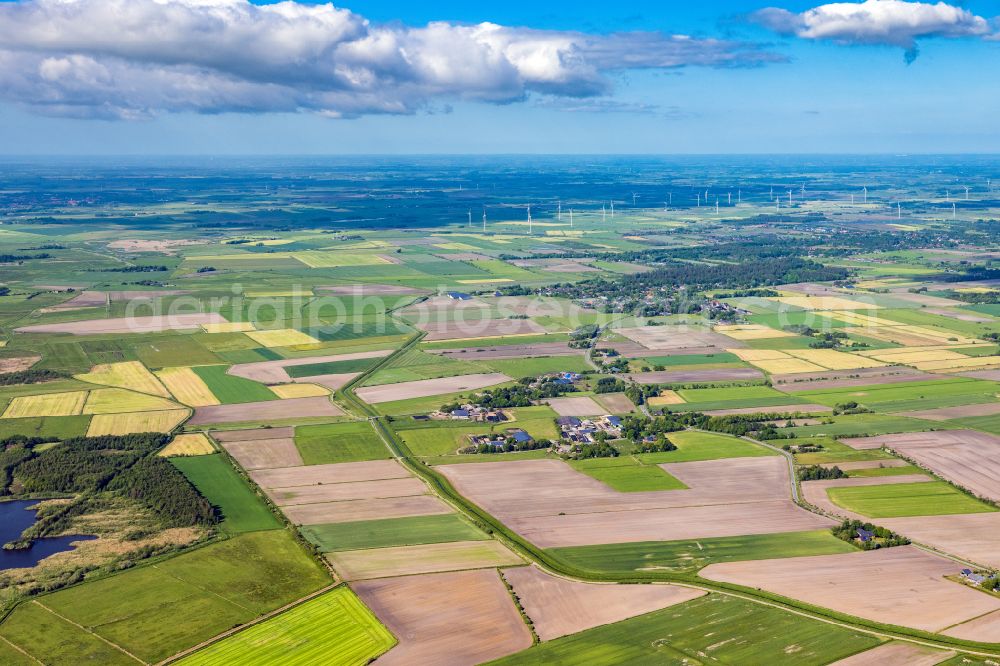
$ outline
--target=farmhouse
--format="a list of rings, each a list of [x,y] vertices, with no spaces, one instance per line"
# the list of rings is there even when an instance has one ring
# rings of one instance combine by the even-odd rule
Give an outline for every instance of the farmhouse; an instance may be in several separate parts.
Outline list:
[[[453,420],[468,420],[486,423],[499,423],[509,420],[508,415],[501,410],[486,409],[473,404],[465,404],[458,408],[452,410],[446,414],[439,412],[435,414],[435,418],[449,418]]]
[[[556,421],[562,438],[575,443],[591,443],[597,440],[596,434],[600,432],[606,433],[608,439],[617,439],[621,437],[621,419],[613,415],[606,415],[599,418],[582,420],[578,417],[570,416],[559,417]]]
[[[449,299],[464,301],[473,299],[471,295],[467,293],[450,291],[446,293]]]

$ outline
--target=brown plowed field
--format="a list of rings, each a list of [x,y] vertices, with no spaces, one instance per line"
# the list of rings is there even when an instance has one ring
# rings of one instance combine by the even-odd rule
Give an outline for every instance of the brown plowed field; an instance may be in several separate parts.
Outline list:
[[[426,486],[415,477],[345,483],[339,483],[269,489],[268,494],[278,506],[295,505],[361,499],[371,499],[419,495],[427,492]]]
[[[648,326],[646,327],[620,328],[615,331],[648,349],[663,350],[672,350],[690,348],[713,348],[719,351],[729,348],[742,347],[746,344],[726,336],[701,327],[689,326]]]
[[[890,384],[932,380],[939,377],[909,367],[897,366],[889,366],[877,368],[864,368],[848,370],[834,370],[821,372],[771,375],[774,387],[787,393],[821,389],[843,388],[881,384]]]
[[[667,585],[627,585],[584,583],[569,580],[546,573],[534,566],[506,569],[503,574],[520,600],[522,606],[533,623],[537,635],[544,641],[622,620],[697,598],[707,593],[703,590]]]
[[[829,666],[934,666],[954,656],[956,652],[939,650],[916,644],[900,642],[890,642],[847,658],[834,662]]]
[[[921,550],[912,545],[853,553],[711,564],[698,574],[706,579],[755,587],[844,613],[877,621],[935,632],[1000,608],[1000,599],[944,578],[958,573],[963,566],[956,562]]]
[[[28,356],[4,358],[0,358],[0,374],[6,374],[23,371],[28,369],[42,358],[36,355]]]
[[[416,495],[393,498],[367,499],[286,506],[281,509],[292,523],[307,525],[384,519],[414,516],[435,515],[452,513],[452,509],[438,498],[431,495]]]
[[[629,398],[623,393],[608,393],[596,395],[595,399],[605,407],[607,413],[612,414],[623,414],[635,411],[635,406]]]
[[[499,566],[524,564],[522,560],[497,540],[440,543],[434,544],[370,549],[329,553],[324,555],[345,580],[354,580],[482,568],[494,568]]]
[[[301,486],[369,481],[410,477],[410,473],[400,464],[394,460],[379,460],[359,462],[324,464],[281,469],[256,471],[251,475],[256,483],[264,488],[286,488]]]
[[[255,422],[265,422],[299,418],[326,416],[340,416],[345,413],[326,397],[311,397],[238,404],[205,406],[196,408],[194,417],[189,421],[191,425],[222,423]]]
[[[288,367],[332,362],[385,357],[393,352],[390,350],[378,350],[373,351],[344,354],[277,360],[233,365],[227,372],[230,374],[266,384],[279,384],[294,381],[284,369]]]
[[[934,409],[902,412],[897,415],[935,421],[942,421],[970,417],[987,416],[1000,414],[1000,402],[992,403],[976,404]]]
[[[361,399],[370,404],[375,404],[413,398],[417,398],[483,388],[506,382],[512,381],[510,377],[501,373],[481,373],[434,379],[422,380],[359,388],[355,392]]]
[[[878,519],[879,524],[919,542],[990,568],[1000,568],[1000,513],[991,512],[987,513],[893,518]]]
[[[260,439],[273,439],[294,437],[294,427],[281,427],[279,428],[261,428],[237,430],[229,430],[211,431],[212,437],[221,443],[233,441],[248,441]]]
[[[76,335],[115,334],[130,334],[160,332],[168,330],[180,330],[199,329],[202,324],[222,323],[226,321],[222,316],[216,313],[194,313],[186,314],[98,319],[60,323],[31,325],[14,329],[19,333],[66,333]]]
[[[791,502],[787,463],[779,456],[756,458],[743,458],[662,465],[664,469],[690,487],[686,490],[621,493],[557,460],[533,460],[438,466],[461,493],[542,548],[641,541],[672,540],[817,529],[833,525],[832,521],[800,509]],[[524,502],[529,495],[534,501]]]
[[[552,398],[545,401],[559,416],[597,416],[605,413],[605,409],[592,398],[585,396],[578,397],[568,397]]]
[[[355,583],[352,588],[399,640],[398,644],[375,662],[380,666],[409,666],[423,664],[438,666],[472,666],[523,650],[531,646],[533,640],[496,571],[468,571],[393,578]]]
[[[276,439],[262,439],[246,441],[232,441],[224,443],[225,448],[240,464],[245,470],[299,466],[304,464],[292,438],[278,438]]]
[[[427,332],[426,341],[470,339],[545,333],[546,329],[536,322],[529,319],[476,319],[471,318],[455,320],[431,321],[415,324],[419,328]]]

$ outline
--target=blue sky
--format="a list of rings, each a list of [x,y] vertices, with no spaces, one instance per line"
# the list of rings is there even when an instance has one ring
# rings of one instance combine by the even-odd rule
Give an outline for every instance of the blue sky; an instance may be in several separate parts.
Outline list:
[[[0,5],[31,10],[18,17],[0,12],[0,45],[6,29],[24,37],[23,51],[11,55],[21,78],[0,79],[0,152],[7,154],[308,153],[769,153],[818,152],[922,153],[1000,152],[996,115],[1000,93],[992,74],[1000,63],[1000,41],[993,41],[995,3],[967,2],[960,8],[990,24],[935,25],[915,38],[920,54],[908,65],[904,58],[908,37],[874,37],[863,27],[825,39],[786,30],[756,18],[755,11],[774,6],[793,18],[822,3],[788,2],[602,2],[387,2],[372,0],[338,4],[394,38],[407,55],[426,47],[431,68],[444,57],[449,73],[444,79],[399,82],[411,73],[366,51],[363,71],[377,57],[378,80],[350,93],[322,91],[324,75],[342,56],[300,66],[301,52],[272,63],[267,53],[238,62],[261,41],[236,30],[232,48],[178,69],[171,59],[204,48],[182,36],[153,53],[130,44],[93,44],[97,37],[78,28],[82,18],[33,13],[39,0],[14,0]],[[488,21],[504,27],[505,43],[533,44],[540,34],[556,43],[584,32],[598,40],[584,48],[582,71],[559,72],[559,77],[471,66],[462,71],[467,50],[447,35],[430,40],[418,30],[432,20],[459,27]],[[736,52],[749,66],[702,66],[696,63],[664,68],[646,62],[634,70],[621,64],[633,56],[647,58],[665,45],[640,41],[644,32],[688,35],[695,40],[719,40],[727,46],[699,46],[698,55]],[[43,60],[31,38],[31,21],[65,28],[66,35]],[[611,32],[627,36],[614,44],[600,41]],[[119,20],[100,11],[92,22]],[[909,12],[916,4],[898,1],[896,9]],[[286,91],[275,84],[302,78]],[[749,45],[749,56],[733,44]]]

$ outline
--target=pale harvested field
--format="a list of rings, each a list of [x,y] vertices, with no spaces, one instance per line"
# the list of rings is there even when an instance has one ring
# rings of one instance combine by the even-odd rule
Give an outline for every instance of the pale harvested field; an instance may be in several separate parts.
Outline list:
[[[14,418],[52,416],[67,416],[80,414],[82,410],[88,395],[88,391],[67,392],[14,397],[4,411],[2,419]]]
[[[560,416],[597,416],[605,413],[605,409],[592,398],[587,396],[580,396],[578,397],[564,397],[547,399],[545,402]]]
[[[641,384],[697,383],[704,382],[750,380],[760,379],[764,376],[759,370],[752,368],[718,368],[714,369],[675,371],[656,371],[627,374],[628,378]]]
[[[239,463],[244,469],[249,470],[300,466],[304,464],[292,438],[278,438],[274,439],[262,439],[247,441],[234,441],[225,443],[224,447]]]
[[[172,396],[155,375],[139,361],[127,361],[115,363],[95,365],[89,373],[74,375],[77,380],[95,384],[122,388],[167,398]]]
[[[934,409],[902,412],[898,415],[935,421],[943,421],[968,417],[984,416],[1000,414],[1000,402],[995,402]]]
[[[256,330],[255,326],[250,322],[227,322],[223,323],[207,324],[201,326],[206,333],[222,333],[245,332]]]
[[[881,368],[872,368],[826,371],[813,373],[781,374],[772,374],[771,378],[775,387],[785,392],[793,392],[819,389],[864,386],[876,384],[893,384],[934,379],[934,376],[909,367],[888,366]]]
[[[246,335],[264,347],[278,347],[315,344],[320,340],[299,330],[286,328],[282,329],[268,330],[247,332]]]
[[[711,416],[718,416],[742,414],[773,413],[775,414],[798,413],[810,414],[815,413],[827,413],[832,412],[832,408],[823,405],[815,404],[793,404],[789,405],[785,405],[762,407],[738,408],[714,410],[707,410],[702,412]]]
[[[194,425],[219,423],[260,422],[309,417],[328,416],[340,416],[345,413],[325,397],[315,397],[226,405],[220,405],[200,407],[195,410],[195,414],[190,423]]]
[[[606,393],[595,396],[595,399],[605,407],[607,413],[612,414],[621,414],[634,412],[636,408],[630,399],[623,393]]]
[[[428,291],[402,285],[382,284],[360,284],[344,285],[320,286],[314,288],[314,291],[323,291],[338,295],[362,296],[381,295],[414,295],[427,293]]]
[[[825,296],[788,296],[769,299],[788,305],[808,310],[875,310],[881,308],[873,303],[867,303],[859,298],[853,299],[827,295]]]
[[[755,587],[844,613],[882,622],[935,632],[1000,608],[1000,600],[943,577],[959,573],[963,565],[909,546],[898,547],[844,554],[711,564],[698,574],[704,578]]]
[[[821,366],[830,370],[841,370],[884,367],[885,363],[858,355],[830,349],[790,349],[785,351],[790,355]]]
[[[105,292],[86,290],[79,293],[68,301],[45,308],[44,311],[72,310],[93,307],[102,307],[106,305],[108,301],[108,296]]]
[[[286,506],[281,509],[289,520],[296,524],[308,525],[419,516],[454,513],[452,509],[437,497],[430,495],[415,495],[402,497],[344,501]]]
[[[957,374],[962,376],[993,381],[1000,381],[1000,369],[996,369],[992,370],[985,370],[961,372]]]
[[[325,387],[312,383],[294,383],[290,384],[276,385],[270,387],[273,393],[282,399],[288,399],[310,397],[319,397],[329,395],[330,390]]]
[[[83,321],[34,325],[17,328],[16,332],[29,333],[65,333],[74,335],[121,334],[162,332],[168,330],[186,330],[199,329],[203,324],[222,323],[226,321],[222,316],[216,313],[192,313],[184,314],[85,320]]]
[[[430,353],[437,354],[458,360],[480,360],[537,357],[548,356],[565,356],[582,354],[581,350],[569,348],[567,342],[555,342],[524,345],[504,345],[489,347],[478,347],[466,345],[458,349],[426,350]]]
[[[345,580],[355,580],[472,569],[493,568],[500,566],[524,564],[522,560],[497,540],[471,541],[347,551],[325,554],[326,558]]]
[[[294,436],[294,427],[282,427],[280,428],[259,428],[239,430],[226,430],[212,431],[212,437],[219,442],[240,441],[248,441],[258,439],[266,439],[290,437]]]
[[[595,627],[616,622],[703,596],[706,592],[701,590],[667,585],[627,585],[587,583],[572,581],[546,573],[534,566],[511,568],[503,571],[503,575],[514,590],[541,640],[549,640]]]
[[[936,309],[927,309],[926,313],[935,314],[952,318],[962,321],[976,323],[988,323],[994,321],[990,317],[969,312],[964,312],[956,310]]]
[[[925,646],[902,642],[890,642],[833,663],[829,666],[934,666],[939,663],[955,656],[956,652],[933,649]]]
[[[108,248],[122,250],[129,252],[147,252],[167,254],[174,254],[173,249],[181,246],[205,244],[202,241],[190,239],[124,239],[110,242],[107,246]]]
[[[422,664],[438,666],[472,666],[523,650],[531,646],[532,638],[504,585],[495,571],[470,571],[385,579],[355,583],[352,588],[399,640],[398,644],[374,662],[379,666],[408,666]]]
[[[896,435],[885,435],[878,438],[887,447],[933,471],[938,475],[977,495],[1000,502],[1000,437],[971,430],[954,430],[922,433],[908,433]]]
[[[340,354],[277,360],[233,365],[226,373],[266,384],[282,384],[294,381],[285,370],[287,367],[372,358],[380,358],[391,354],[393,350],[379,350],[373,351],[344,354]],[[314,381],[314,378],[300,378],[304,381]],[[350,373],[352,377],[357,373]]]
[[[424,339],[428,341],[473,339],[546,333],[546,329],[535,321],[528,319],[466,319],[464,320],[438,321],[430,321],[416,324],[416,327],[428,332]]]
[[[42,358],[36,355],[28,356],[4,358],[0,358],[0,374],[6,374],[23,371],[28,369]]]
[[[1000,568],[1000,513],[988,513],[894,518],[879,519],[880,524],[914,540],[968,560],[989,568]]]
[[[156,455],[163,457],[180,456],[194,456],[210,454],[215,452],[215,448],[204,433],[189,433],[176,435],[169,444]]]
[[[621,493],[557,460],[530,460],[437,466],[462,494],[541,547],[553,547],[642,541],[673,540],[816,529],[832,525],[831,521],[798,508],[791,502],[787,463],[779,456],[665,464],[664,469],[687,485],[689,490]],[[534,502],[523,502],[525,496],[533,497]]]
[[[779,359],[750,361],[751,363],[767,373],[792,374],[801,372],[805,373],[817,371],[823,369],[823,367],[811,362],[789,356],[789,357]]]
[[[568,260],[556,258],[544,258],[540,259],[521,259],[508,261],[513,265],[524,268],[534,268],[550,272],[584,273],[585,272],[599,272],[599,269],[576,260]]]
[[[661,390],[659,395],[650,397],[646,399],[648,405],[656,407],[671,405],[683,404],[686,402],[676,391],[670,390]]]
[[[355,392],[361,399],[370,404],[375,404],[399,400],[437,395],[484,388],[511,381],[510,377],[501,373],[481,373],[434,379],[422,380],[359,388]]]
[[[934,478],[921,474],[909,474],[905,475],[880,477],[863,477],[805,481],[801,483],[803,498],[809,503],[829,513],[855,519],[868,520],[868,517],[850,511],[836,505],[830,499],[827,491],[831,488],[867,486],[877,486],[906,483],[932,482]]]
[[[649,349],[668,351],[689,348],[712,348],[720,351],[728,347],[740,346],[738,342],[729,337],[702,327],[690,326],[650,326],[646,327],[619,328],[614,331]]]
[[[96,415],[92,418],[86,436],[113,435],[121,435],[146,432],[157,432],[168,433],[183,421],[189,414],[189,410],[167,410],[163,411],[117,414],[108,414]]]
[[[218,405],[219,401],[200,377],[189,367],[179,367],[175,368],[165,368],[154,373],[177,400],[184,404],[195,407]]]
[[[281,506],[365,499],[374,499],[420,495],[427,492],[427,487],[415,477],[367,481],[297,486],[286,488],[268,488],[268,494],[277,506]]]
[[[763,325],[745,324],[741,325],[737,324],[725,325],[715,325],[714,330],[736,340],[747,340],[768,339],[788,337],[795,337],[794,333],[789,332],[776,329]]]
[[[154,411],[169,409],[180,409],[181,405],[161,397],[117,388],[105,388],[90,391],[83,409],[82,414],[109,414]]]
[[[286,488],[302,486],[347,483],[388,479],[406,478],[411,476],[409,471],[395,460],[378,460],[373,461],[312,465],[295,468],[257,471],[251,475],[254,481],[264,488]]]

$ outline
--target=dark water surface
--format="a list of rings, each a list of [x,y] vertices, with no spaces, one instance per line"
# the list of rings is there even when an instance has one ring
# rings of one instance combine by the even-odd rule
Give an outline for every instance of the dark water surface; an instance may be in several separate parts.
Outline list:
[[[43,559],[53,554],[74,549],[70,542],[95,539],[97,537],[73,535],[47,538],[36,540],[30,548],[15,550],[0,549],[0,570],[33,566]],[[16,540],[26,528],[30,527],[36,520],[36,512],[27,508],[38,503],[38,500],[18,500],[7,502],[0,502],[0,545]]]

